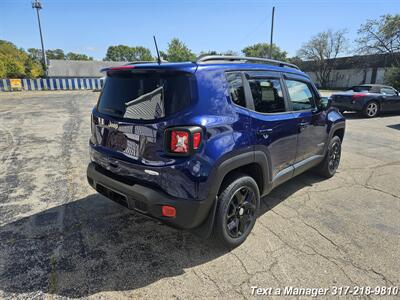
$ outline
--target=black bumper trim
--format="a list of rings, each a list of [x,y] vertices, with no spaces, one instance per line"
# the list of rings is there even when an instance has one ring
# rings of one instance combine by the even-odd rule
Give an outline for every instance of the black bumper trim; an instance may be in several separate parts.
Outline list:
[[[88,164],[87,173],[88,183],[97,191],[108,198],[128,208],[158,219],[172,226],[187,229],[195,228],[201,225],[207,217],[213,203],[214,197],[206,200],[195,200],[174,198],[159,190],[139,184],[128,184],[112,178],[96,170],[96,164],[92,162]],[[163,217],[161,213],[161,205],[170,205],[176,207],[176,218],[171,218]]]

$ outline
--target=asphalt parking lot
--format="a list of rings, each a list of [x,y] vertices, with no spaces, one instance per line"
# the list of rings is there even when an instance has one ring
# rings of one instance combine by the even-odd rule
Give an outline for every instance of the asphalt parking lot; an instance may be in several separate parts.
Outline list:
[[[262,200],[262,212],[251,235],[243,245],[230,252],[220,249],[211,242],[201,240],[187,232],[175,230],[125,209],[95,193],[86,183],[86,167],[88,160],[88,139],[90,132],[90,111],[99,93],[89,92],[0,93],[0,298],[41,298],[45,297],[161,299],[168,298],[184,299],[205,298],[251,298],[251,286],[327,288],[334,286],[400,286],[400,115],[388,115],[369,120],[347,113],[347,130],[345,135],[341,165],[335,178],[324,180],[308,172],[283,185]]]

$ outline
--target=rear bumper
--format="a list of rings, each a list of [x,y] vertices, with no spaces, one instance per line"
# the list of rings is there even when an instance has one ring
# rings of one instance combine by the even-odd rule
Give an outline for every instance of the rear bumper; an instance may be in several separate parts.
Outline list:
[[[213,198],[205,200],[193,200],[173,198],[161,191],[139,184],[128,184],[107,175],[106,171],[92,162],[88,165],[87,172],[88,182],[96,191],[110,199],[130,209],[132,209],[149,216],[160,220],[170,225],[185,229],[191,229],[200,226],[207,217],[213,202]],[[176,211],[176,217],[172,218],[162,216],[161,209],[161,205],[169,205],[175,207]]]

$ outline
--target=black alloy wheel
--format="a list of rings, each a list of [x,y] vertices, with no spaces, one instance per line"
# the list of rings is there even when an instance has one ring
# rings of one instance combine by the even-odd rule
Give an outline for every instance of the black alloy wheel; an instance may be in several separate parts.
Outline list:
[[[232,196],[230,201],[228,205],[228,210],[226,211],[226,215],[225,222],[228,234],[233,238],[238,238],[244,234],[247,234],[250,226],[256,217],[256,202],[255,193],[247,187],[242,187],[235,192]]]
[[[326,178],[331,178],[336,172],[339,166],[341,157],[341,146],[342,142],[339,136],[333,136],[329,143],[324,159],[322,160],[320,164],[315,167],[315,171],[320,175]]]
[[[260,204],[260,195],[259,188],[253,177],[237,172],[224,179],[218,197],[218,204],[214,224],[214,236],[219,244],[226,248],[230,249],[238,246],[246,240],[255,224]]]
[[[341,152],[341,145],[340,141],[335,141],[331,146],[329,150],[329,157],[328,166],[330,173],[335,173],[338,167],[340,162]]]

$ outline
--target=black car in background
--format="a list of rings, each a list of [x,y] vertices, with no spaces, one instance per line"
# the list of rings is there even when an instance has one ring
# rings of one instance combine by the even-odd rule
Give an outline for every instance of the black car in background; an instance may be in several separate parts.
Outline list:
[[[390,86],[375,84],[365,84],[363,85],[355,86],[348,91],[332,94],[330,101],[330,105],[339,109],[340,112],[349,111],[355,111],[363,113],[366,117],[371,118],[376,117],[381,112],[391,112],[400,111],[400,98],[399,93],[397,90]]]

